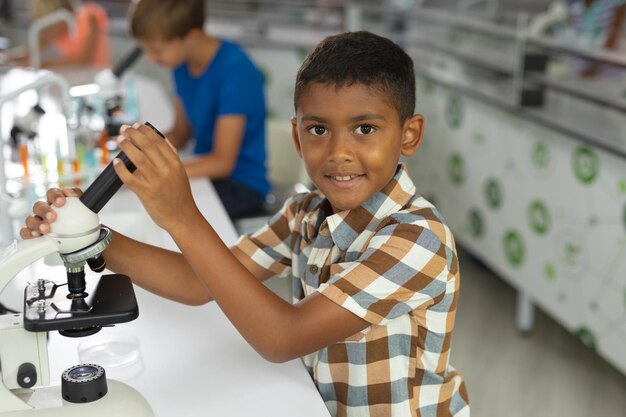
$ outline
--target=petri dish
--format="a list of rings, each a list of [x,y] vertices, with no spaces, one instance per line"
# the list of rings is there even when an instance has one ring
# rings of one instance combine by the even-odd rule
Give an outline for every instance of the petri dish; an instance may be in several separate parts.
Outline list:
[[[105,368],[107,376],[117,380],[126,381],[134,378],[143,372],[143,363],[141,355],[139,339],[131,334],[117,333],[87,338],[78,345],[78,355],[80,363],[90,363],[97,364]]]

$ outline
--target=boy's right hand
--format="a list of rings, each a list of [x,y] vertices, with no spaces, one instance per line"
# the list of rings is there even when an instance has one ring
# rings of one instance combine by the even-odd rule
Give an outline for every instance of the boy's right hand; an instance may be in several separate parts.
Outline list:
[[[25,221],[25,226],[20,231],[20,236],[24,239],[28,239],[38,237],[50,232],[50,223],[54,222],[57,218],[56,212],[53,209],[53,207],[60,207],[64,205],[67,197],[72,196],[78,196],[82,195],[82,191],[78,188],[63,189],[53,188],[47,191],[47,202],[39,201],[34,204],[33,209],[33,215],[27,217]]]

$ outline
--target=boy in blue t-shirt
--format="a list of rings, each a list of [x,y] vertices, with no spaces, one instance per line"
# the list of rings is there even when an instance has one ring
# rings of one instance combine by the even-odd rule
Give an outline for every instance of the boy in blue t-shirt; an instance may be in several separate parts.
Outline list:
[[[266,173],[265,121],[266,113],[262,74],[239,46],[228,41],[212,37],[204,32],[204,0],[194,0],[182,2],[174,0],[140,0],[133,8],[130,15],[130,28],[133,36],[143,48],[148,58],[159,65],[172,69],[176,93],[174,126],[166,135],[176,147],[183,147],[191,138],[195,139],[194,153],[197,157],[185,163],[185,169],[189,177],[207,177],[211,179],[228,213],[233,219],[262,212],[264,199],[270,188]]]

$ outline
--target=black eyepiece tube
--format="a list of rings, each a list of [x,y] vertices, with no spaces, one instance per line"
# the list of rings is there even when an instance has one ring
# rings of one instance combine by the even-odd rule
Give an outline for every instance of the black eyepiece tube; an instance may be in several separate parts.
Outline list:
[[[136,46],[118,63],[115,66],[112,70],[113,74],[118,78],[128,69],[133,65],[138,58],[142,55],[143,51],[140,47]]]
[[[95,213],[99,212],[119,189],[123,184],[114,169],[112,160],[103,171],[90,185],[80,198],[80,201],[88,208]],[[137,169],[122,150],[115,156],[121,160],[131,173]],[[149,122],[144,123],[151,128],[164,139],[166,137]]]

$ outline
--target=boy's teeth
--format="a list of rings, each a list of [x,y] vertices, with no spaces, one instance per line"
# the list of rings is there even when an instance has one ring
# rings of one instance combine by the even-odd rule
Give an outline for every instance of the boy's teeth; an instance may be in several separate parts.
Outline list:
[[[355,177],[356,176],[335,176],[332,178],[338,181],[348,181]]]

